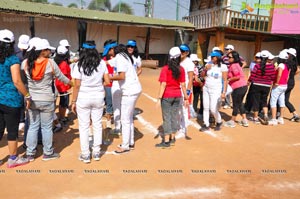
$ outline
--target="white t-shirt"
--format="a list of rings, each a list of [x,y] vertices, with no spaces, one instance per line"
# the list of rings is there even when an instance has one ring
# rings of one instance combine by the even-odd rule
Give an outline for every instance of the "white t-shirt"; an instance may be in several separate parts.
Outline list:
[[[114,68],[114,72],[113,75],[117,74],[116,58],[117,57],[115,57],[113,58],[108,61],[109,65],[113,67]],[[120,89],[119,81],[113,81],[112,85],[112,89],[113,88],[115,89],[113,90]]]
[[[184,68],[185,72],[185,80],[186,86],[188,86],[189,80],[188,76],[188,72],[194,72],[194,69],[195,65],[189,57],[186,57],[180,64],[180,66]]]
[[[207,88],[218,89],[222,89],[222,72],[228,72],[228,68],[227,65],[223,64],[221,64],[221,67],[217,67],[219,66],[217,65],[212,64],[211,68],[207,71],[207,76],[205,81],[205,85]]]
[[[79,73],[78,67],[78,63],[75,65],[72,73],[72,77],[76,79],[80,79],[81,81],[81,85],[79,90],[78,97],[79,99],[96,98],[101,98],[105,96],[104,88],[103,83],[103,78],[104,74],[108,74],[108,71],[106,66],[104,62],[100,62],[99,66],[97,68],[97,72],[95,69],[94,72],[89,76],[88,76],[84,74],[82,68],[81,68]]]
[[[140,67],[141,67],[142,64],[140,56],[139,55],[136,59],[136,57],[132,55],[133,61],[133,65],[135,68],[136,69]]]
[[[132,95],[140,93],[142,90],[141,85],[137,76],[136,71],[134,67],[129,58],[127,59],[122,55],[121,54],[117,54],[115,58],[115,66],[117,70],[118,74],[120,72],[125,72],[125,80],[121,80],[119,81],[120,87],[122,91],[122,95]]]

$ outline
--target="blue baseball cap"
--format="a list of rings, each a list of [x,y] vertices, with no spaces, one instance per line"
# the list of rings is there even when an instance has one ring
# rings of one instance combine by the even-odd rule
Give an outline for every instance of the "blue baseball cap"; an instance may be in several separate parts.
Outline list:
[[[104,47],[104,51],[102,55],[102,56],[106,56],[110,49],[116,47],[118,45],[117,42],[112,42],[114,43],[110,43],[105,46]]]
[[[185,44],[182,44],[179,46],[180,50],[185,51],[190,51],[190,50],[189,46]]]
[[[217,51],[214,51],[210,53],[210,56],[213,57],[222,57],[221,53]]]
[[[128,46],[134,46],[135,48],[136,44],[136,41],[132,40],[128,40],[127,45]]]

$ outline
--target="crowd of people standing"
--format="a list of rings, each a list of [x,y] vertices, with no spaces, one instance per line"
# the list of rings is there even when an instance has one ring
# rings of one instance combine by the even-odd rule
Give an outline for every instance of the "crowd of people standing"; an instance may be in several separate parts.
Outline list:
[[[61,154],[54,152],[53,141],[53,133],[59,131],[68,120],[67,114],[71,100],[71,110],[77,115],[80,140],[80,151],[79,160],[85,163],[90,163],[92,159],[96,161],[100,161],[103,130],[101,117],[106,116],[106,128],[111,128],[114,122],[114,128],[110,133],[122,136],[122,142],[113,153],[120,154],[127,153],[135,149],[134,128],[134,108],[142,91],[142,87],[138,76],[142,73],[141,62],[136,41],[129,39],[125,45],[119,44],[114,40],[110,39],[104,42],[102,55],[98,52],[95,41],[85,41],[80,48],[79,57],[75,59],[71,58],[70,43],[65,39],[61,40],[57,48],[51,46],[46,39],[21,35],[16,48],[13,32],[6,30],[0,30],[0,105],[0,139],[2,139],[5,129],[7,129],[9,156],[7,164],[8,168],[24,165],[35,160],[38,142],[43,144],[43,156],[42,160],[46,161],[59,158]],[[190,139],[188,132],[189,119],[196,116],[202,123],[200,131],[208,132],[213,128],[218,132],[223,126],[234,128],[237,123],[248,128],[250,119],[255,124],[275,125],[284,123],[283,114],[286,106],[293,115],[291,121],[300,122],[300,118],[290,100],[290,96],[295,84],[295,75],[299,73],[296,50],[292,48],[282,50],[275,60],[275,56],[266,50],[256,53],[255,59],[250,65],[250,72],[247,77],[243,69],[247,64],[232,45],[227,45],[224,53],[219,47],[214,47],[205,61],[205,65],[200,65],[200,60],[196,54],[192,54],[188,44],[182,44],[177,47],[172,47],[169,52],[168,63],[162,67],[159,77],[160,88],[158,94],[158,103],[161,107],[163,124],[162,140],[154,147],[165,148],[175,145],[176,140],[182,138]],[[19,157],[17,153],[17,142],[19,129],[24,127],[24,148],[26,148],[26,157]],[[233,107],[230,120],[224,122],[220,113],[220,108],[223,103],[223,108]],[[56,99],[59,95],[59,100],[58,118],[55,112],[56,106]],[[93,134],[93,145],[90,151],[89,137]],[[236,120],[239,113],[242,120]]]

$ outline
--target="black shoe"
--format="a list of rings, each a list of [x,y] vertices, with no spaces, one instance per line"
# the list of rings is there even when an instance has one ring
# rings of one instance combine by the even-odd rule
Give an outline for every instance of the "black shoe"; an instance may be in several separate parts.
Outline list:
[[[217,123],[215,129],[213,130],[217,131],[220,131],[221,130],[222,122],[221,123]]]
[[[64,128],[55,126],[53,129],[53,133],[56,133],[62,130]]]
[[[300,122],[300,117],[298,115],[294,115],[290,120],[290,121],[295,122]]]
[[[176,141],[176,139],[174,138],[172,139],[167,143],[171,146],[174,146]]]
[[[162,142],[160,143],[155,145],[155,147],[162,148],[164,148],[162,149],[166,148],[170,147],[170,143],[168,142]]]
[[[205,125],[201,127],[200,130],[201,131],[203,132],[208,131],[211,129]]]

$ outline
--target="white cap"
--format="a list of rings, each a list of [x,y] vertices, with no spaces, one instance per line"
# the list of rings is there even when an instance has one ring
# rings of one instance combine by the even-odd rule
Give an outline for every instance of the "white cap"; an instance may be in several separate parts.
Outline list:
[[[282,50],[279,54],[278,57],[281,59],[288,59],[289,55],[288,57],[288,54],[286,50]]]
[[[273,60],[275,57],[270,51],[269,54],[268,58],[269,60]]]
[[[268,58],[270,54],[271,53],[267,50],[262,50],[261,53],[261,57],[266,58]]]
[[[207,63],[211,61],[211,56],[208,56],[207,59],[203,59],[205,60],[203,61]]]
[[[38,44],[39,42],[40,44],[41,40],[39,37],[34,37],[30,39],[28,43],[29,45],[29,49],[28,47],[27,51],[31,51],[34,47],[35,49]]]
[[[59,46],[57,49],[57,54],[64,55],[68,52],[68,49],[64,46]]]
[[[296,57],[297,55],[297,53],[295,49],[293,48],[289,48],[287,52],[288,53]]]
[[[181,54],[180,48],[178,47],[172,47],[169,52],[170,57],[171,59],[179,57]]]
[[[213,47],[212,51],[221,51],[221,49],[220,48],[216,46],[217,47]]]
[[[14,35],[10,30],[4,29],[5,30],[0,30],[0,41],[8,43],[10,43],[14,42]]]
[[[24,34],[20,36],[18,40],[18,48],[21,49],[28,49],[29,45],[29,43],[30,37],[27,35]]]
[[[198,62],[202,60],[198,58],[197,54],[191,54],[190,57],[191,60],[194,61],[198,61]]]
[[[230,44],[228,44],[225,48],[225,49],[229,49],[234,50],[234,46]]]
[[[61,46],[70,47],[70,46],[69,42],[65,39],[61,40],[60,39],[59,45]]]
[[[55,47],[50,46],[50,45],[47,39],[41,39],[41,42],[37,43],[36,47],[35,45],[36,49],[34,50],[43,50],[47,49],[51,50],[55,50]]]
[[[261,57],[261,52],[257,52],[255,55],[255,57]]]

